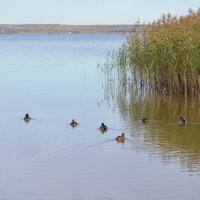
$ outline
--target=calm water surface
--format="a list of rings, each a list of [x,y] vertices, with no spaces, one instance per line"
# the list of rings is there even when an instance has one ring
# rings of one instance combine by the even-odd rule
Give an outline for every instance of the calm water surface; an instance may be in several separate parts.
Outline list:
[[[102,83],[100,73],[97,69],[97,64],[106,62],[108,51],[117,50],[126,37],[121,35],[61,35],[0,36],[0,125],[0,199],[5,200],[88,200],[92,199],[103,200],[153,200],[158,199],[195,200],[199,199],[200,171],[200,125],[198,121],[200,114],[197,106],[192,104],[192,102],[184,103],[180,100],[174,100],[154,98],[140,99],[133,95],[128,100],[123,90],[118,90],[113,97]],[[116,143],[115,139],[122,131],[126,133],[126,141],[123,145]],[[188,124],[183,127],[179,127],[176,122],[180,114],[187,118]],[[105,122],[109,128],[108,132],[102,134],[98,129],[101,122]],[[28,112],[34,119],[28,125],[21,119]],[[69,124],[73,117],[81,124],[76,128],[71,128]],[[140,118],[145,115],[150,118],[149,124],[142,124]]]

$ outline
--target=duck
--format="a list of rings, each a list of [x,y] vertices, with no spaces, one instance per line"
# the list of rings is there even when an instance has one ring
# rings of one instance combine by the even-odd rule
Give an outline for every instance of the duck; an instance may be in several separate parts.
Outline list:
[[[117,136],[116,139],[117,142],[120,143],[124,143],[125,141],[125,133],[122,133],[121,136]]]
[[[26,115],[25,113],[24,121],[28,123],[31,119],[31,118],[28,113]]]
[[[142,117],[142,122],[145,123],[146,123],[150,120],[146,117],[144,117],[143,119]]]
[[[185,125],[186,124],[186,120],[182,117],[180,117],[178,123],[181,125]]]
[[[108,129],[108,127],[103,123],[101,123],[101,125],[99,129],[103,132],[102,133],[106,132]]]
[[[77,127],[78,124],[73,118],[70,124],[72,127]]]

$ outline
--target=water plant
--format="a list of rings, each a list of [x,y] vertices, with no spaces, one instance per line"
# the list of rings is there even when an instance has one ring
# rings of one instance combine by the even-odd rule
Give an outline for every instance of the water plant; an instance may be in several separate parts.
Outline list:
[[[200,8],[196,12],[189,8],[188,15],[177,17],[170,14],[164,15],[156,21],[147,25],[142,32],[130,32],[125,43],[119,50],[113,61],[108,65],[106,67],[109,72],[109,76],[113,70],[113,66],[115,66],[115,73],[122,84],[131,84],[152,93],[168,95],[169,96],[180,95],[194,97],[200,97]]]

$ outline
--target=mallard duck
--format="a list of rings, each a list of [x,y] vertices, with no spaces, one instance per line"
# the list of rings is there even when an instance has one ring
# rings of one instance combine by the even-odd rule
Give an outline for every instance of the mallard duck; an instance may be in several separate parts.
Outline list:
[[[186,124],[186,120],[182,117],[180,117],[178,123],[181,125],[185,125]]]
[[[142,122],[145,123],[146,123],[150,120],[146,117],[144,117],[143,119],[142,117]]]
[[[122,143],[126,142],[125,141],[125,133],[122,133],[121,136],[117,136],[116,138],[117,142]]]
[[[77,127],[78,124],[73,118],[70,124],[72,127]]]
[[[24,120],[25,122],[29,122],[31,119],[32,118],[28,115],[30,114],[25,114]]]
[[[105,132],[109,129],[108,128],[104,123],[101,123],[101,125],[99,129],[103,132]]]

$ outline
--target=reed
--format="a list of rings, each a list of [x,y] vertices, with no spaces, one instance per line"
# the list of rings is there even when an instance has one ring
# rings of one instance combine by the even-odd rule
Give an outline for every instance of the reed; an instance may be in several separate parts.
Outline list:
[[[183,95],[186,97],[200,97],[200,8],[196,11],[189,9],[188,14],[184,16],[178,17],[173,16],[170,14],[164,15],[156,21],[147,25],[144,31],[139,33],[135,32],[130,33],[126,41],[119,51],[115,61],[115,65],[117,63],[118,78],[127,81],[127,73],[132,82],[141,88],[145,88],[152,93],[163,94],[171,96],[176,95]]]

